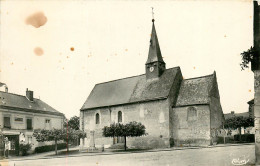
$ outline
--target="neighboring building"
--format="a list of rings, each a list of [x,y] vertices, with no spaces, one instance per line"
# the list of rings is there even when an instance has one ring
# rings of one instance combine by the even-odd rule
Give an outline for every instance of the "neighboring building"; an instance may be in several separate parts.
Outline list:
[[[253,118],[254,118],[254,99],[251,100],[247,102],[249,106],[249,107],[248,111],[249,109],[248,113],[249,111],[249,116]]]
[[[5,137],[8,137],[8,140],[11,141],[11,153],[17,153],[19,146],[19,142],[24,141],[27,143],[32,143],[33,150],[36,146],[41,146],[46,144],[45,142],[37,142],[35,138],[32,136],[34,129],[50,129],[54,128],[59,129],[63,128],[63,124],[65,117],[64,115],[53,108],[39,99],[33,98],[33,91],[26,89],[26,96],[19,95],[6,92],[0,91],[0,129]],[[51,144],[53,142],[48,142],[47,144]]]
[[[148,58],[145,65],[145,74],[116,80],[102,83],[96,84],[80,111],[81,129],[87,132],[88,138],[81,140],[82,147],[89,147],[92,143],[94,137],[94,142],[97,147],[103,144],[108,147],[115,143],[123,142],[123,138],[106,138],[102,136],[102,127],[108,126],[112,123],[127,123],[133,121],[140,122],[145,125],[148,135],[140,137],[127,138],[127,146],[137,148],[159,148],[175,146],[195,146],[210,145],[214,140],[212,133],[217,129],[223,126],[224,118],[221,106],[217,82],[216,73],[206,76],[188,79],[183,79],[180,67],[166,69],[166,65],[162,57],[156,32],[153,20]]]

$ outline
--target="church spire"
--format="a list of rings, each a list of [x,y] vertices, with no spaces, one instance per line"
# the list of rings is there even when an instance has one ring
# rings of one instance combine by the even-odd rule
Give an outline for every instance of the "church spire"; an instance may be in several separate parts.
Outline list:
[[[155,28],[154,21],[155,21],[153,17],[152,22],[152,31],[150,41],[150,45],[149,49],[148,58],[146,62],[146,64],[148,64],[154,62],[160,62],[164,63],[161,53],[158,39]]]
[[[165,70],[165,63],[163,60],[160,49],[158,38],[156,32],[154,23],[153,8],[152,9],[152,17],[153,15],[152,22],[152,31],[150,40],[150,44],[149,49],[148,58],[145,65],[146,65],[146,77],[147,79],[154,78],[158,78],[162,75]]]

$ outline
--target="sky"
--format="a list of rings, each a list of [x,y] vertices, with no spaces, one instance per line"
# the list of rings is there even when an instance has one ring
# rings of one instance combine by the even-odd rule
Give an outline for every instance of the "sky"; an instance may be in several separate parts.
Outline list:
[[[152,6],[154,10],[155,25],[163,58],[166,64],[166,68],[180,66],[184,78],[198,77],[211,74],[216,70],[222,108],[224,113],[235,112],[248,112],[248,101],[254,98],[253,73],[249,68],[241,72],[241,57],[240,53],[250,48],[253,44],[253,6],[252,1],[243,0],[231,1],[209,1],[205,0],[201,1],[151,1],[147,0],[139,1],[91,1],[73,0],[55,1],[47,0],[43,1],[37,0],[1,0],[0,6],[0,82],[6,83],[10,93],[25,95],[26,87],[34,92],[34,98],[39,98],[54,108],[63,113],[69,118],[75,115],[79,117],[79,111],[93,88],[95,84],[108,81],[143,74],[145,70],[145,64],[148,54],[150,36],[152,28]],[[0,90],[4,90],[3,86]]]

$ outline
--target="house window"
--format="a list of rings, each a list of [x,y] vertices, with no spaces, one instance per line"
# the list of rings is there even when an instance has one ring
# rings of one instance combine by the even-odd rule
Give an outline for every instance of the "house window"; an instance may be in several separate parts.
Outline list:
[[[118,123],[122,122],[122,112],[120,110],[118,113]]]
[[[4,128],[11,128],[10,117],[4,117]]]
[[[197,112],[196,108],[192,107],[188,107],[187,112],[187,119],[188,121],[192,121],[197,120]]]
[[[50,129],[51,129],[50,119],[45,119],[45,129],[49,130]]]
[[[96,124],[100,124],[100,116],[98,112],[96,115]]]
[[[26,122],[27,126],[27,130],[32,130],[33,129],[32,126],[32,119],[30,118],[26,120],[27,124]]]

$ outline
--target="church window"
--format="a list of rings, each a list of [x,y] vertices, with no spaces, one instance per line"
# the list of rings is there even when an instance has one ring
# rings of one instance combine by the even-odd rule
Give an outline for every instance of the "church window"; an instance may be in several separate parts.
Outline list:
[[[98,112],[96,115],[96,124],[100,124],[100,117]]]
[[[197,120],[197,112],[196,108],[192,107],[188,107],[187,112],[187,119],[188,121],[192,121]]]
[[[118,123],[122,122],[122,112],[120,110],[118,113]]]

